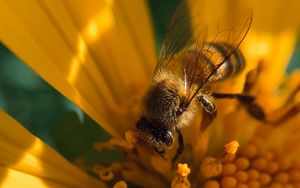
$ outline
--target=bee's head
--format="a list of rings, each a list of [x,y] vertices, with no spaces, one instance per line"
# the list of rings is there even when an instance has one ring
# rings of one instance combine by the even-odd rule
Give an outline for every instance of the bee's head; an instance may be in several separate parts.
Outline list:
[[[166,126],[160,125],[155,123],[148,120],[144,117],[141,117],[138,121],[136,125],[138,136],[139,134],[139,139],[146,144],[154,149],[155,151],[161,155],[164,155],[165,151],[166,148],[172,145],[174,140],[173,137],[173,131],[166,128]]]

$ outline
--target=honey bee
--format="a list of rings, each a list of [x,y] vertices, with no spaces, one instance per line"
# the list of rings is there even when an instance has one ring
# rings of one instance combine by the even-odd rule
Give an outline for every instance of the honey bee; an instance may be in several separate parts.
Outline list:
[[[200,19],[196,15],[191,16],[182,3],[175,12],[168,28],[153,77],[152,85],[147,92],[142,101],[143,105],[142,114],[136,124],[135,130],[138,136],[139,140],[162,156],[165,156],[165,150],[173,144],[175,139],[173,135],[177,135],[177,139],[179,146],[173,160],[175,162],[184,150],[183,137],[180,130],[184,127],[188,125],[201,108],[208,121],[201,124],[201,129],[205,130],[207,126],[211,123],[216,116],[217,112],[214,102],[214,98],[235,98],[243,104],[251,115],[260,120],[264,120],[264,114],[260,107],[254,103],[254,98],[244,94],[227,94],[215,93],[210,90],[210,85],[222,80],[233,77],[242,71],[245,66],[245,61],[241,52],[238,48],[245,37],[250,27],[252,20],[252,14],[251,10],[238,15],[240,17],[237,22],[228,23],[228,20],[223,26],[219,21],[215,24],[207,26],[199,21]]]

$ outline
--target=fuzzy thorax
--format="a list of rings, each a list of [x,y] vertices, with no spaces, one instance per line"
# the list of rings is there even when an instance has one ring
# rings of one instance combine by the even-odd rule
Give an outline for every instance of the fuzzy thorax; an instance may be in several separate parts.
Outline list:
[[[151,121],[163,124],[168,127],[172,128],[173,127],[181,128],[188,125],[192,119],[194,115],[195,109],[195,102],[193,101],[188,105],[186,109],[181,109],[181,104],[187,102],[187,93],[188,87],[184,81],[179,77],[173,74],[169,73],[165,71],[159,71],[154,77],[152,86],[150,88],[143,101],[144,105],[144,115]],[[179,110],[183,110],[182,114]]]

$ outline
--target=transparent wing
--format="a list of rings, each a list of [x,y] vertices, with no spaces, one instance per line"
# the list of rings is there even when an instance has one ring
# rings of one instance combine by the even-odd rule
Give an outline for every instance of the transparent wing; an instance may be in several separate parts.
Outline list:
[[[170,23],[164,40],[155,73],[162,70],[167,71],[181,78],[187,84],[187,100],[190,101],[199,91],[203,87],[207,84],[209,80],[234,52],[244,39],[250,27],[252,20],[252,11],[249,9],[245,9],[238,11],[231,11],[227,13],[220,18],[216,18],[216,20],[207,25],[207,19],[205,19],[200,1],[194,1],[193,4],[182,1],[176,10]],[[216,52],[212,46],[217,43],[222,44],[226,44],[222,50],[222,54]]]
[[[172,67],[172,62],[170,62],[173,58],[175,54],[179,52],[179,51],[192,43],[192,34],[193,36],[192,28],[190,20],[191,18],[188,12],[188,7],[186,2],[182,1],[179,5],[174,13],[170,23],[167,29],[160,53],[158,63],[156,69],[156,71],[160,69],[163,69]]]

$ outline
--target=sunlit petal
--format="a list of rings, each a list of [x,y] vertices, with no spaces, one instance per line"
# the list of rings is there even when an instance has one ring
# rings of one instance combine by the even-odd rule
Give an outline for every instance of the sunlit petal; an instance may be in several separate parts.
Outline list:
[[[141,1],[132,1],[128,7],[126,1],[95,1],[86,2],[80,1],[39,1],[0,1],[0,27],[1,41],[56,89],[73,101],[108,131],[112,135],[119,137],[123,136],[124,132],[134,120],[135,114],[132,104],[143,92],[149,82],[156,59],[153,36],[149,15],[145,2]]]
[[[0,144],[1,148],[0,157],[0,183],[1,187],[45,187],[49,186],[66,187],[105,187],[105,185],[98,181],[90,177],[73,165],[67,161],[55,151],[39,139],[35,137],[22,126],[3,111],[0,111]]]

